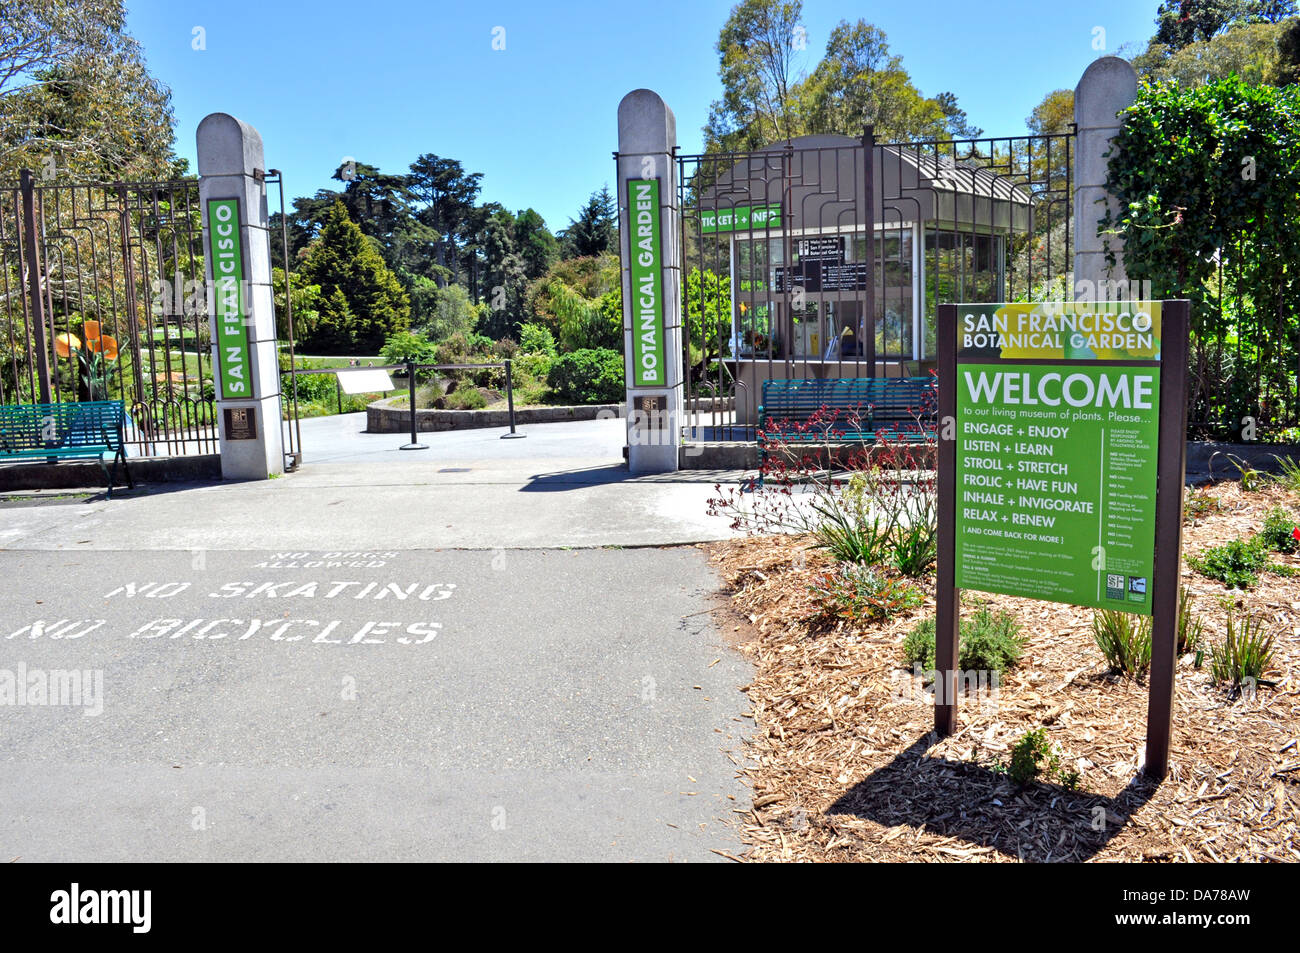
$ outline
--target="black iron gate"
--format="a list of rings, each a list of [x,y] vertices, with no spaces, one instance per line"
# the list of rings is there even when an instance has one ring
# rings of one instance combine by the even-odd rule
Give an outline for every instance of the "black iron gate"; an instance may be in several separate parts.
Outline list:
[[[122,399],[127,406],[127,451],[134,456],[164,456],[219,452],[205,278],[198,179],[140,183],[48,184],[24,170],[19,184],[0,188],[0,403],[64,402],[97,399]],[[286,451],[297,452],[297,429],[287,426]]]
[[[1071,175],[1073,134],[877,144],[869,127],[860,139],[841,136],[806,136],[750,153],[723,153],[678,157],[682,215],[683,349],[688,439],[754,440],[763,380],[775,378],[825,378],[926,375],[936,360],[935,311],[939,303],[1071,298]]]

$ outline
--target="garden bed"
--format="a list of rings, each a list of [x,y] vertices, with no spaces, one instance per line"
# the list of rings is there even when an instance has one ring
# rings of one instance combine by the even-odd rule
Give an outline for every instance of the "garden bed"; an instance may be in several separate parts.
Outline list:
[[[761,536],[710,545],[729,597],[719,619],[755,664],[755,677],[747,688],[755,727],[742,773],[753,787],[753,807],[733,815],[751,860],[928,861],[1161,861],[1300,860],[1296,832],[1300,787],[1300,576],[1263,575],[1251,591],[1231,591],[1184,565],[1183,581],[1204,624],[1205,657],[1198,668],[1193,653],[1180,658],[1177,671],[1170,776],[1157,786],[1139,774],[1145,741],[1147,684],[1110,673],[1092,637],[1092,610],[996,595],[966,593],[961,611],[966,618],[981,605],[1014,614],[1028,639],[1022,660],[1003,674],[995,699],[959,701],[958,730],[946,740],[932,735],[933,707],[902,665],[902,641],[918,621],[934,614],[934,577],[920,581],[925,603],[876,623],[826,621],[811,587],[835,562],[806,537]],[[1265,511],[1279,504],[1300,511],[1300,495],[1269,482],[1253,492],[1227,481],[1198,491],[1197,518],[1184,526],[1184,556],[1260,531]],[[1211,678],[1208,646],[1222,642],[1226,615],[1223,596],[1262,616],[1275,636],[1275,662],[1254,694],[1234,694]],[[1041,780],[1018,786],[1004,771],[1017,740],[1039,727],[1060,754],[1062,768],[1079,772],[1076,787]],[[1295,556],[1273,555],[1278,564],[1300,566]]]

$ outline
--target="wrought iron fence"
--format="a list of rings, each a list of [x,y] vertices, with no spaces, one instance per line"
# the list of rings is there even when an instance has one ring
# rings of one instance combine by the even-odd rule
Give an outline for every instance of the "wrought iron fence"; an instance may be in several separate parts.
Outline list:
[[[870,128],[860,140],[839,136],[807,136],[754,152],[678,156],[682,216],[683,346],[689,433],[704,439],[754,439],[762,381],[772,379],[927,375],[936,361],[935,314],[938,304],[965,301],[1035,300],[1068,297],[1071,262],[1071,178],[1073,134],[877,144]]]
[[[1283,276],[1264,282],[1273,300],[1266,300],[1243,289],[1262,286],[1258,275],[1251,272],[1258,265],[1251,236],[1239,235],[1228,238],[1216,255],[1213,277],[1202,286],[1181,291],[1157,289],[1156,294],[1192,298],[1192,329],[1189,362],[1189,436],[1194,439],[1231,440],[1300,443],[1300,316],[1295,311],[1296,279]]]
[[[150,456],[216,451],[218,446],[203,264],[198,179],[143,183],[41,184],[25,171],[19,184],[0,189],[0,403],[61,402],[95,399],[123,399],[128,412],[127,441],[133,455]]]

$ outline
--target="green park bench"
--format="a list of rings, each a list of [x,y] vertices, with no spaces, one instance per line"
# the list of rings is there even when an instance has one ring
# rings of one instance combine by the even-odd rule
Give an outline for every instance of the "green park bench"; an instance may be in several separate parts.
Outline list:
[[[773,443],[831,445],[884,442],[891,443],[930,443],[936,439],[937,385],[935,377],[823,379],[768,379],[761,384],[763,401],[758,410],[758,444],[760,473]]]
[[[124,436],[125,413],[123,401],[101,401],[42,404],[0,405],[0,463],[16,461],[53,463],[63,459],[96,459],[104,473],[110,499],[119,460],[129,487],[134,488],[125,453]],[[113,468],[111,472],[104,462],[104,454],[113,454]]]

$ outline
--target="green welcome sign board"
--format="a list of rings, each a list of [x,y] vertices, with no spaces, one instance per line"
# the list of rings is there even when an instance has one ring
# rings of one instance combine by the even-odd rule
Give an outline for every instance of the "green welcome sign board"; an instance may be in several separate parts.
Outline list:
[[[629,240],[630,257],[629,262],[632,324],[631,387],[663,387],[667,385],[664,352],[665,330],[663,294],[663,257],[658,179],[632,179],[627,182],[627,204],[630,233]]]
[[[1159,302],[1060,302],[940,305],[937,309],[939,399],[937,564],[936,568],[935,729],[942,736],[954,733],[960,687],[973,672],[960,672],[960,591],[965,588],[1151,617],[1145,773],[1159,780],[1169,769],[1177,660],[1182,511],[1185,475],[1190,302],[1182,299]]]
[[[773,228],[780,228],[782,224],[781,205],[765,205],[761,206],[740,206],[728,209],[700,209],[701,232],[705,234]]]
[[[239,199],[210,199],[208,203],[208,248],[214,284],[217,363],[220,381],[219,392],[223,400],[253,397],[251,362],[251,348],[247,323],[247,303],[244,299],[244,277],[241,240]]]
[[[1160,303],[1150,302],[1094,306],[1066,304],[963,305],[958,308],[955,438],[956,442],[956,587],[1151,615],[1160,409]]]

